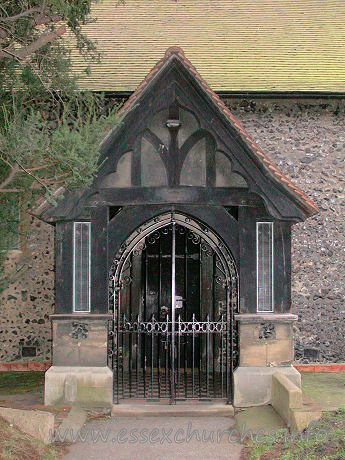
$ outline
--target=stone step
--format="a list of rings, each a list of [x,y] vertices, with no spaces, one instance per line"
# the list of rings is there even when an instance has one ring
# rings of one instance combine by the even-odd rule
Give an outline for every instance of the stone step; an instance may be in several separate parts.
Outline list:
[[[217,416],[222,417],[227,416],[231,417],[234,416],[234,410],[233,405],[221,403],[205,403],[199,402],[189,403],[179,402],[173,405],[159,402],[155,403],[151,403],[140,401],[122,402],[119,404],[115,404],[112,406],[111,415],[115,417],[141,417],[146,416],[150,417],[157,416],[161,417],[165,416],[182,417],[198,417],[202,416],[209,417]]]

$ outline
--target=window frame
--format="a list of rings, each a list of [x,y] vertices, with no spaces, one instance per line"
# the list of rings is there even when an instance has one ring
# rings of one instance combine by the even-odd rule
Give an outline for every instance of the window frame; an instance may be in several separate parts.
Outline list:
[[[256,224],[256,313],[274,313],[275,306],[274,303],[274,269],[275,265],[274,248],[274,221],[257,221]],[[259,302],[259,225],[263,224],[271,226],[271,265],[272,269],[271,280],[271,292],[272,304],[270,310],[264,310],[260,309]]]
[[[77,221],[73,223],[73,287],[72,291],[73,297],[72,301],[73,307],[73,313],[80,313],[78,314],[84,313],[86,314],[91,312],[91,222],[87,221]],[[88,256],[88,268],[89,274],[88,281],[89,279],[88,286],[88,301],[87,310],[76,310],[75,305],[75,253],[76,241],[75,237],[76,231],[76,224],[87,224],[89,228],[89,233]]]

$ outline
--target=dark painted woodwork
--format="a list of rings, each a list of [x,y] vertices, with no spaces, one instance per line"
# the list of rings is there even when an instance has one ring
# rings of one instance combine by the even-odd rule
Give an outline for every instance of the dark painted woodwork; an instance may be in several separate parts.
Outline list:
[[[51,222],[63,220],[77,220],[83,216],[83,220],[87,218],[88,209],[92,207],[105,206],[115,207],[145,204],[167,204],[176,203],[197,205],[242,206],[263,207],[263,201],[258,195],[241,188],[231,188],[219,187],[215,188],[179,186],[177,187],[155,187],[149,188],[136,186],[131,188],[103,189],[96,191],[91,195],[80,198],[77,196],[70,196],[70,200],[74,203],[73,207],[64,208],[64,200],[59,201],[56,207],[51,209],[44,216],[45,220]]]
[[[52,221],[63,218],[67,220],[80,218],[85,207],[103,205],[132,205],[144,203],[160,204],[165,203],[175,203],[231,205],[245,205],[236,200],[231,189],[227,192],[211,187],[215,179],[212,161],[215,149],[221,151],[231,162],[233,171],[242,175],[247,181],[251,195],[261,196],[265,203],[268,212],[273,218],[294,221],[299,221],[307,218],[307,212],[302,202],[279,182],[273,178],[217,106],[211,102],[208,94],[200,86],[193,76],[178,59],[174,58],[160,75],[150,82],[130,111],[126,115],[123,121],[106,139],[101,147],[100,168],[93,185],[80,197],[76,199],[70,196],[60,201],[56,209],[47,211],[40,217]],[[168,180],[171,187],[151,187],[137,189],[140,185],[140,156],[138,152],[142,136],[150,136],[155,140],[155,135],[148,129],[153,115],[162,110],[170,109],[169,116],[178,123],[178,107],[193,113],[198,120],[199,129],[186,140],[184,146],[176,147],[177,125],[173,123],[169,129],[172,135],[170,144],[162,149],[162,143],[158,137],[153,143],[162,159],[167,169]],[[197,187],[177,187],[183,160],[192,146],[203,136],[207,141],[207,188]],[[118,162],[122,155],[133,149],[132,188],[126,189],[100,190],[101,183],[106,175],[116,171]]]
[[[239,286],[240,308],[240,313],[255,313],[257,309],[256,292],[256,220],[257,216],[256,209],[247,207],[240,207],[238,219],[239,225],[239,239],[240,261],[240,279]]]
[[[108,270],[122,242],[141,225],[152,218],[167,211],[176,210],[191,216],[206,224],[218,234],[232,252],[239,271],[240,307],[242,313],[256,313],[256,221],[275,221],[274,240],[274,303],[276,312],[285,312],[290,310],[291,260],[290,224],[304,219],[307,214],[301,203],[278,182],[273,179],[227,119],[209,99],[207,94],[178,60],[173,58],[169,67],[150,83],[119,127],[106,139],[101,148],[101,166],[93,185],[85,192],[67,193],[55,208],[47,211],[43,217],[51,221],[76,220],[91,214],[92,229],[91,312],[95,314],[108,312]],[[56,281],[57,313],[67,313],[72,311],[72,270],[73,264],[72,223],[57,223],[57,269]],[[141,177],[141,146],[143,138],[150,142],[160,156],[167,171],[168,186],[152,187],[143,187]],[[206,186],[179,186],[181,171],[188,154],[200,139],[205,139],[206,151]],[[215,187],[216,179],[215,151],[221,151],[231,162],[233,171],[242,175],[248,183],[248,189],[240,188]],[[131,188],[101,188],[105,176],[116,171],[117,165],[122,155],[132,150]],[[198,126],[195,132],[189,135],[182,145],[178,145],[181,109],[191,112],[196,117]],[[151,117],[163,110],[168,110],[168,120],[163,120],[170,133],[170,141],[165,143],[150,129]],[[147,304],[155,304],[157,299],[147,299]],[[132,270],[146,270],[145,264]],[[149,295],[149,286],[145,286],[145,296]],[[153,273],[145,279],[154,280]],[[207,292],[200,292],[201,296],[207,297]],[[109,208],[112,216],[108,220]]]
[[[291,307],[291,224],[289,223],[276,221],[274,224],[274,307],[274,311],[278,313],[286,313],[290,311]]]
[[[100,172],[101,176],[107,174],[116,168],[116,164],[122,153],[121,146],[128,145],[127,138],[133,132],[139,132],[145,129],[148,121],[154,113],[167,108],[176,100],[198,117],[201,129],[205,130],[217,141],[217,149],[223,151],[233,164],[233,170],[244,176],[249,183],[251,192],[259,193],[264,199],[273,216],[283,218],[302,219],[306,217],[300,203],[295,203],[295,197],[291,194],[279,183],[273,180],[257,157],[253,153],[215,105],[211,104],[208,98],[181,63],[176,61],[162,76],[149,86],[138,103],[125,118],[125,123],[112,134],[102,146],[102,158],[111,156],[111,160],[106,164]]]
[[[114,206],[136,205],[139,204],[162,204],[171,203],[212,205],[235,206],[254,206],[252,207],[262,206],[263,201],[258,195],[250,193],[245,189],[220,187],[215,188],[207,187],[200,187],[180,186],[178,187],[158,187],[148,188],[142,187],[109,189],[102,189],[93,196],[88,199],[87,205],[93,207],[101,205]]]
[[[147,205],[145,206],[131,206],[123,208],[109,223],[108,228],[108,265],[110,266],[118,250],[127,237],[137,229],[141,225],[153,218],[168,211],[175,210],[190,216],[198,220],[211,228],[224,241],[233,256],[237,265],[239,261],[238,234],[238,223],[223,207],[217,206],[198,206],[176,205],[171,205],[151,206]]]
[[[55,299],[55,313],[61,314],[66,313],[72,313],[73,309],[73,222],[62,222],[56,224],[55,243],[55,290],[56,294]]]
[[[131,177],[131,182],[132,186],[141,186],[141,138],[139,135],[134,143],[132,156]]]
[[[206,183],[207,187],[215,187],[216,183],[216,168],[215,149],[215,145],[214,141],[209,137],[211,136],[207,136],[206,141]]]
[[[108,216],[108,207],[91,208],[91,313],[106,313],[108,310],[108,272],[107,255],[108,251],[107,242]]]

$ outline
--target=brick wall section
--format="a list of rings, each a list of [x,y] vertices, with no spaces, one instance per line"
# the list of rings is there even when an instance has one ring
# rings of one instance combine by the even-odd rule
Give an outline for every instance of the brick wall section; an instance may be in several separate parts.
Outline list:
[[[230,109],[240,120],[246,130],[281,170],[309,196],[321,210],[321,214],[293,227],[293,310],[299,318],[295,328],[296,350],[296,360],[303,363],[314,362],[345,362],[344,338],[345,334],[344,306],[345,226],[344,214],[345,208],[345,101],[299,100],[238,100],[225,100]],[[53,227],[33,219],[31,225],[25,254],[12,253],[7,263],[12,264],[16,261],[27,263],[29,267],[3,295],[0,320],[0,362],[23,361],[50,361],[51,331],[48,315],[53,313],[54,293],[54,248]],[[37,357],[21,358],[21,344],[37,347]]]
[[[29,222],[30,227],[23,251],[10,251],[5,265],[11,268],[15,265],[23,268],[16,281],[6,289],[0,299],[0,362],[8,362],[20,360],[26,362],[51,361],[51,327],[49,315],[53,313],[54,303],[54,231],[53,227],[34,218],[30,217]],[[22,359],[22,346],[36,347],[36,356]]]
[[[295,359],[304,362],[345,362],[344,338],[345,334],[345,285],[344,281],[345,265],[345,101],[299,100],[241,100],[226,100],[227,104],[234,115],[238,117],[246,130],[263,150],[284,173],[309,196],[322,212],[304,223],[295,225],[293,233],[292,288],[293,292],[292,301],[293,312],[299,315],[295,330]]]

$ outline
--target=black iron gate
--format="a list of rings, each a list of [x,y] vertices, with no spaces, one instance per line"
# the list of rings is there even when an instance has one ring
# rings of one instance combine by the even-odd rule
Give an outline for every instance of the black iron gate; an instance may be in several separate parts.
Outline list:
[[[114,312],[114,326],[111,334],[113,338],[111,351],[114,374],[114,402],[129,398],[158,400],[166,399],[173,403],[178,400],[197,399],[201,400],[220,399],[232,400],[232,375],[237,359],[237,335],[232,316],[237,309],[238,278],[235,265],[230,252],[214,233],[204,225],[182,214],[171,212],[158,217],[138,229],[122,246],[114,262],[111,274],[111,290]]]

